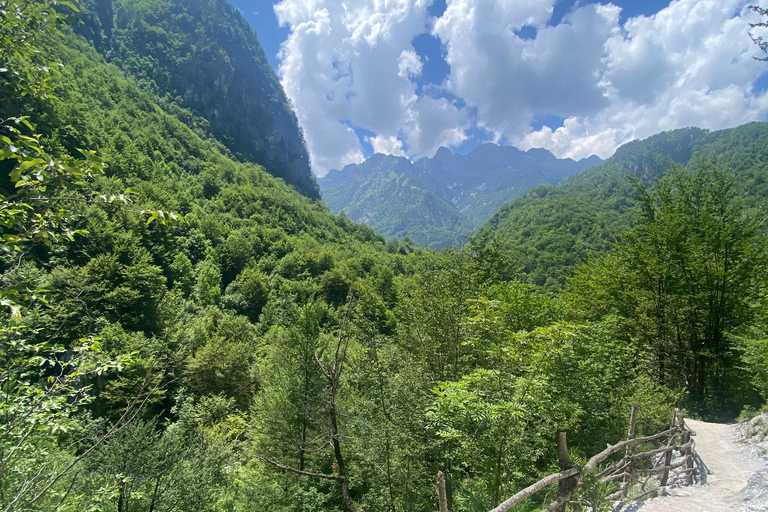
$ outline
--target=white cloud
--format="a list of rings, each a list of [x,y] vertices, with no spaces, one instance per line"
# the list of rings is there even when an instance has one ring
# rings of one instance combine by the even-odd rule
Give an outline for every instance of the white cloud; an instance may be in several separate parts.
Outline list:
[[[314,170],[320,175],[362,158],[362,146],[350,125],[372,132],[376,141],[396,140],[402,125],[412,118],[411,108],[418,103],[416,85],[409,79],[421,72],[421,61],[411,45],[412,38],[426,30],[428,0],[350,0],[344,3],[333,0],[284,0],[274,7],[279,22],[292,30],[280,51],[281,64],[279,69],[284,89],[294,105],[309,146]]]
[[[507,136],[523,133],[534,116],[543,114],[580,115],[592,113],[608,104],[599,83],[603,44],[618,23],[619,8],[611,6],[587,5],[571,13],[565,23],[553,27],[545,25],[550,18],[554,1],[512,3],[501,0],[449,0],[446,12],[435,24],[434,32],[447,47],[446,60],[452,69],[447,86],[450,91],[478,108],[478,121],[490,129]],[[538,26],[538,33],[534,39],[523,39],[514,32],[526,25]]]
[[[406,135],[411,155],[432,157],[439,147],[456,147],[467,139],[466,131],[470,126],[466,110],[459,108],[445,98],[436,99],[428,96],[423,96],[417,100],[413,97],[406,111],[407,115],[404,121],[403,130]]]
[[[374,153],[380,153],[397,156],[406,156],[403,150],[403,143],[397,137],[393,136],[386,137],[380,135],[378,136],[366,138],[366,141],[370,143],[373,149]]]
[[[523,40],[508,29],[489,36],[482,27],[494,21],[471,14],[470,4],[487,4],[486,0],[451,0],[448,9],[458,9],[462,15],[444,17],[435,25],[435,32],[447,46],[451,73],[448,88],[478,108],[478,123],[506,137],[521,148],[546,147],[561,157],[582,158],[594,153],[602,157],[610,156],[617,146],[632,139],[646,137],[660,131],[690,126],[719,129],[765,118],[768,113],[768,96],[751,92],[754,83],[767,67],[751,58],[757,52],[747,33],[749,21],[756,19],[744,0],[676,0],[654,16],[630,18],[621,26],[618,19],[619,9],[611,5],[584,5],[571,12],[563,24],[553,27],[541,25],[535,39]],[[563,126],[555,129],[545,126],[535,132],[529,125],[534,116],[550,114],[567,118]],[[508,18],[502,22],[513,29],[521,23]]]
[[[446,12],[436,21],[427,15],[428,0],[284,0],[274,7],[280,23],[290,28],[290,35],[281,48],[280,75],[287,94],[294,104],[309,145],[314,170],[319,174],[363,159],[363,150],[353,126],[373,134],[366,139],[376,151],[412,157],[432,156],[439,146],[457,146],[466,140],[471,127],[480,127],[495,141],[505,138],[522,148],[545,147],[562,157],[610,156],[619,144],[666,130],[693,125],[716,130],[767,117],[768,95],[752,91],[755,83],[768,66],[751,58],[760,53],[748,36],[748,23],[759,17],[747,9],[748,0],[676,0],[652,17],[639,16],[620,24],[620,8],[610,4],[580,3],[556,26],[549,25],[556,0],[525,1],[493,0],[447,0]],[[443,42],[450,73],[444,85],[418,89],[414,82],[425,72],[424,62],[411,43],[415,36],[430,31]],[[531,129],[535,117],[547,115],[565,118],[564,126]],[[535,27],[535,38],[526,38],[517,35],[521,27]]]
[[[398,62],[398,76],[405,79],[413,76],[417,76],[421,74],[423,66],[421,59],[416,52],[409,50],[403,50],[400,55]]]
[[[570,117],[564,120],[564,125],[553,131],[550,127],[546,126],[537,131],[530,132],[519,144],[520,149],[527,150],[531,148],[545,147],[561,158],[569,157],[576,160],[596,154],[602,158],[610,157],[615,149],[615,141],[617,134],[615,130],[605,130],[593,135],[589,135],[588,128],[575,117]]]

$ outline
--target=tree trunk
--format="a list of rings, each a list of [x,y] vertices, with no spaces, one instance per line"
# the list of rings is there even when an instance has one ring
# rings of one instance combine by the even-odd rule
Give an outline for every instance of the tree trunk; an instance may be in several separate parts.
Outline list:
[[[446,484],[444,474],[440,471],[437,475],[436,482],[438,497],[439,512],[449,512],[447,501],[446,488]]]
[[[578,477],[572,476],[558,481],[558,490],[557,495],[559,499],[563,498],[564,502],[560,506],[556,508],[556,512],[565,512],[568,498],[572,495],[578,484]],[[568,452],[567,441],[567,435],[565,431],[558,430],[557,435],[557,453],[559,466],[561,470],[567,470],[572,468],[573,464]]]
[[[350,495],[347,474],[345,465],[341,450],[338,431],[337,420],[337,416],[335,407],[336,379],[333,380],[335,381],[331,386],[329,392],[329,413],[331,424],[332,441],[335,457],[338,467],[338,472],[341,479],[342,497],[345,508],[348,512],[356,512],[352,501]]]

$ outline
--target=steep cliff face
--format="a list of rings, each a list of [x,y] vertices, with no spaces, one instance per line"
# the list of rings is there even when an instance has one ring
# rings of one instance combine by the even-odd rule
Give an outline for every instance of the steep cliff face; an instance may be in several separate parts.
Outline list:
[[[170,105],[175,104],[191,110],[209,123],[204,129],[219,140],[240,159],[260,163],[272,174],[283,179],[309,198],[319,198],[319,189],[310,168],[309,157],[297,119],[273,70],[270,66],[254,32],[239,12],[223,0],[91,0],[86,22],[80,31],[93,40],[96,46],[106,57]]]

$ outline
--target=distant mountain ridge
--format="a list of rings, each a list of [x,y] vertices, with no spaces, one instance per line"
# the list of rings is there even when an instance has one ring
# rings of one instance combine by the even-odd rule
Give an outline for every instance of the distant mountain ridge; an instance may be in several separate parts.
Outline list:
[[[500,207],[485,225],[503,239],[510,252],[510,269],[530,282],[548,288],[559,289],[578,265],[587,261],[590,256],[604,254],[620,234],[629,230],[635,214],[637,191],[631,180],[636,180],[652,190],[674,164],[686,167],[701,165],[714,165],[729,172],[734,181],[734,190],[746,208],[764,212],[768,188],[768,123],[752,122],[735,128],[713,131],[693,127],[674,130],[624,144],[598,168],[593,168],[569,178],[559,187],[538,187]]]
[[[342,211],[352,220],[366,224],[387,237],[410,237],[416,244],[436,248],[462,242],[463,236],[470,235],[493,215],[501,205],[537,186],[559,184],[567,177],[603,162],[595,156],[577,161],[570,159],[559,159],[545,149],[532,149],[524,152],[514,147],[482,144],[466,155],[455,154],[446,148],[440,148],[433,158],[422,158],[412,162],[406,158],[380,154],[376,154],[361,164],[346,165],[342,170],[333,170],[318,181],[325,202],[334,213]]]

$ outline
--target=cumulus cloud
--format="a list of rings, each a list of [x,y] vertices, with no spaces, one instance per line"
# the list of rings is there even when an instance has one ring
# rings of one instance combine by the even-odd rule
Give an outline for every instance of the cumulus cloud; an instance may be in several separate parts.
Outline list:
[[[428,96],[423,96],[417,99],[413,97],[404,119],[403,130],[406,135],[411,155],[432,157],[440,147],[456,147],[467,139],[466,130],[469,126],[469,118],[465,109],[461,109],[445,98],[436,99]]]
[[[478,108],[479,121],[492,130],[508,136],[520,133],[528,127],[534,116],[546,113],[564,116],[590,114],[606,106],[608,102],[599,83],[603,45],[618,22],[619,9],[615,7],[589,4],[573,12],[564,23],[554,26],[546,26],[555,2],[551,0],[540,2],[505,2],[501,0],[451,0],[444,15],[435,23],[434,32],[447,47],[446,60],[452,69],[446,88]],[[525,25],[539,28],[535,39],[524,39],[515,33]]]
[[[375,134],[372,139],[383,149],[402,152],[402,145],[383,143],[396,140],[402,126],[414,116],[411,110],[418,102],[415,85],[410,79],[421,72],[421,60],[410,45],[413,38],[426,30],[428,0],[350,0],[344,3],[333,0],[284,0],[274,7],[280,23],[290,28],[290,35],[281,47],[279,71],[286,94],[292,100],[305,133],[315,172],[322,175],[332,168],[338,168],[363,158],[360,139],[351,127]]]
[[[748,22],[755,19],[744,2],[737,0],[677,0],[654,16],[630,19],[620,28],[615,29],[606,43],[601,85],[610,101],[609,105],[595,114],[567,119],[565,125],[553,131],[545,126],[515,139],[522,148],[547,147],[559,156],[578,158],[588,156],[591,152],[603,157],[609,156],[617,146],[629,140],[646,137],[660,131],[689,126],[718,129],[736,126],[754,120],[764,120],[768,111],[768,95],[764,92],[754,94],[753,85],[766,68],[753,59],[756,50],[747,33]]]
[[[523,149],[545,147],[561,157],[610,156],[619,144],[662,131],[691,125],[718,129],[767,118],[768,94],[754,91],[756,81],[766,70],[766,65],[751,58],[759,53],[748,36],[748,23],[759,20],[743,0],[676,0],[656,14],[620,21],[620,8],[608,3],[580,3],[555,26],[550,23],[556,0],[510,2],[506,0],[447,0],[447,9],[438,20],[427,15],[428,0],[284,0],[274,8],[280,22],[290,28],[290,36],[282,47],[280,73],[284,88],[294,104],[307,139],[315,171],[320,174],[363,158],[362,136],[376,151],[412,157],[431,156],[441,146],[455,147],[466,141],[472,127],[480,128],[490,141],[507,140]],[[411,42],[425,31],[440,39],[450,71],[444,83],[416,87],[425,72],[425,60],[441,56],[420,56]],[[534,120],[543,116],[555,116],[565,120],[561,126],[530,127]]]
[[[386,137],[379,135],[380,136],[368,137],[365,140],[371,144],[374,153],[380,153],[403,157],[406,156],[403,150],[403,143],[397,137],[393,136]]]
[[[417,76],[421,74],[423,66],[421,59],[416,52],[409,50],[403,50],[400,55],[398,62],[398,74],[401,78],[406,79],[413,76]]]

